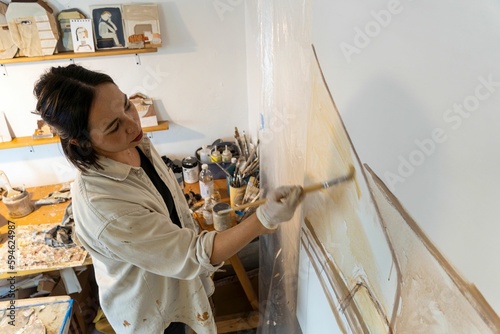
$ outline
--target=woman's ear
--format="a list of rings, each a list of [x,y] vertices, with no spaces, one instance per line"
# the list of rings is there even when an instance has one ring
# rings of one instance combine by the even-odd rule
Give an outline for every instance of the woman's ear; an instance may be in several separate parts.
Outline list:
[[[77,140],[76,139],[72,139],[68,142],[72,145],[79,146],[79,144]]]

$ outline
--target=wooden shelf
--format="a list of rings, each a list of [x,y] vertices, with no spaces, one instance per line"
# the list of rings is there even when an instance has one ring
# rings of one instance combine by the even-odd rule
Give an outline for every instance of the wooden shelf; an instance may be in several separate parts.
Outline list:
[[[10,149],[31,146],[43,145],[55,143],[59,143],[59,137],[57,136],[50,138],[33,139],[31,136],[21,137],[13,138],[13,141],[0,143],[0,150],[5,149]],[[143,132],[147,133],[148,132],[152,132],[159,131],[168,130],[169,126],[168,121],[159,121],[157,126],[147,127],[143,128]]]
[[[0,59],[0,64],[4,65],[7,64],[24,63],[45,61],[52,60],[95,57],[133,54],[152,53],[157,52],[157,48],[146,48],[142,49],[121,49],[99,50],[95,52],[76,53],[72,52],[62,52],[55,54],[47,56],[25,57],[18,57],[7,59]]]

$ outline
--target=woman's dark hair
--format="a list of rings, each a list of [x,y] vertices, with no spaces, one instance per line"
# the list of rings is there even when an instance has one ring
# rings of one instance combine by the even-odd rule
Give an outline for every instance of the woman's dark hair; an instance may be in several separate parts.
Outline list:
[[[111,77],[105,74],[92,71],[77,65],[72,64],[65,67],[53,67],[41,76],[34,86],[34,94],[37,99],[36,112],[49,125],[56,130],[60,138],[62,148],[67,159],[76,167],[83,172],[92,166],[101,168],[97,161],[98,157],[91,144],[88,126],[88,120],[91,108],[95,95],[96,86],[105,83],[114,83]]]

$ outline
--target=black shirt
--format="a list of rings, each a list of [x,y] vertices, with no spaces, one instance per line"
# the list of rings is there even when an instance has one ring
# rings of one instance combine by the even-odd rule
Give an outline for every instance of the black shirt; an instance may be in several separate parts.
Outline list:
[[[174,223],[180,227],[182,227],[176,210],[174,201],[170,191],[158,174],[156,170],[151,162],[144,154],[140,149],[137,149],[139,153],[141,162],[141,166],[150,179],[155,186],[158,191],[161,195],[166,205],[172,221]]]

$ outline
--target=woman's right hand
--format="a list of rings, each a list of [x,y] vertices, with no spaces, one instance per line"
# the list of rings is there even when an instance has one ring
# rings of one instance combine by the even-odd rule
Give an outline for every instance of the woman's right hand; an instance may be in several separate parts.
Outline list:
[[[292,218],[297,207],[304,197],[303,188],[300,186],[281,186],[270,192],[266,198],[266,202],[257,209],[256,213],[259,220],[267,229],[276,229],[280,223],[288,221]]]

